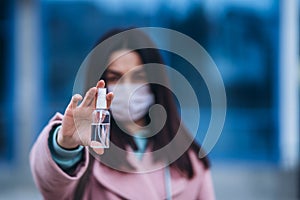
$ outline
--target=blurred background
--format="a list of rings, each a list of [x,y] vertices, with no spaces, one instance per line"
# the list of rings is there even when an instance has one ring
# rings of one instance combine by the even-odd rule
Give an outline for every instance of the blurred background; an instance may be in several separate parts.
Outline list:
[[[227,95],[227,115],[222,135],[209,156],[212,163],[212,171],[217,199],[226,200],[253,200],[280,199],[289,200],[300,199],[299,152],[299,87],[300,83],[299,60],[299,0],[167,0],[163,1],[157,0],[85,0],[2,0],[0,4],[0,50],[0,199],[42,199],[32,180],[28,159],[30,149],[42,129],[55,112],[63,112],[71,97],[76,73],[83,60],[101,34],[115,27],[138,27],[151,26],[168,28],[179,31],[191,37],[204,47],[216,64],[223,78]],[[164,58],[168,65],[175,68],[190,80],[199,97],[203,97],[200,102],[201,112],[201,119],[208,121],[210,106],[205,85],[198,76],[193,76],[193,68],[183,59],[178,56],[165,53]],[[201,142],[201,132],[195,138]]]

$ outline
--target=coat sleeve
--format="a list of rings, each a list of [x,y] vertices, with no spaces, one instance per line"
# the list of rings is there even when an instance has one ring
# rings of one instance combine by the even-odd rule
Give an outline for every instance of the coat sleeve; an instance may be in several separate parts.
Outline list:
[[[30,153],[30,165],[33,176],[35,183],[45,199],[73,199],[73,194],[78,182],[86,170],[89,160],[88,152],[85,148],[83,162],[79,163],[74,173],[70,175],[64,172],[55,162],[52,158],[48,144],[48,140],[49,134],[52,128],[56,125],[61,124],[63,115],[57,112],[54,117],[50,120],[47,126],[43,129],[34,145],[33,146]]]

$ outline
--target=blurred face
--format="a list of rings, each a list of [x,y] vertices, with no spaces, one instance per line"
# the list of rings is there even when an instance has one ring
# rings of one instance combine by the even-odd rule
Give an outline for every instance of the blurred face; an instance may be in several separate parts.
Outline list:
[[[122,123],[126,122],[127,126],[130,122],[134,122],[140,125],[144,125],[144,118],[147,113],[149,109],[154,103],[154,96],[151,91],[149,84],[147,84],[147,80],[146,75],[141,58],[140,58],[139,54],[133,51],[128,53],[129,52],[125,50],[121,50],[113,53],[109,59],[110,64],[106,72],[106,82],[108,90],[114,92],[114,98],[112,102],[111,108],[112,114],[115,120]]]
[[[115,52],[110,56],[109,63],[111,63],[108,68],[106,73],[107,85],[113,85],[117,83],[120,79],[122,76],[122,82],[118,84],[125,83],[146,83],[146,75],[142,65],[143,64],[139,54],[133,51],[126,54],[126,50],[121,50]]]

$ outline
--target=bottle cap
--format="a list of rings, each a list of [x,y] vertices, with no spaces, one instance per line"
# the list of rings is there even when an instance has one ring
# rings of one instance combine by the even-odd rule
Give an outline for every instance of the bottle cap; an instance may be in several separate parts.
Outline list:
[[[99,109],[107,109],[106,94],[107,89],[105,88],[98,88],[97,100],[96,104],[96,108]]]

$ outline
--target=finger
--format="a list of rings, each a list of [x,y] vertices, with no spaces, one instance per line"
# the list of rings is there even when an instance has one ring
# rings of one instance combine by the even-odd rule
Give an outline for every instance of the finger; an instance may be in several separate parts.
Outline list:
[[[104,149],[102,148],[93,148],[93,149],[98,155],[102,155],[104,153]]]
[[[114,97],[114,94],[111,92],[110,92],[106,95],[107,105],[107,109],[109,109],[111,105],[112,101]]]
[[[82,100],[82,96],[78,94],[74,94],[76,95],[72,96],[72,98],[68,106],[68,108],[72,109],[77,107],[78,103],[78,102]]]
[[[100,80],[99,82],[98,80],[96,87],[99,88],[104,88],[105,87],[105,83],[104,80]]]
[[[89,89],[84,98],[81,105],[84,106],[88,107],[90,105],[92,105],[90,104],[94,101],[97,90],[96,87],[92,87],[94,88]]]

